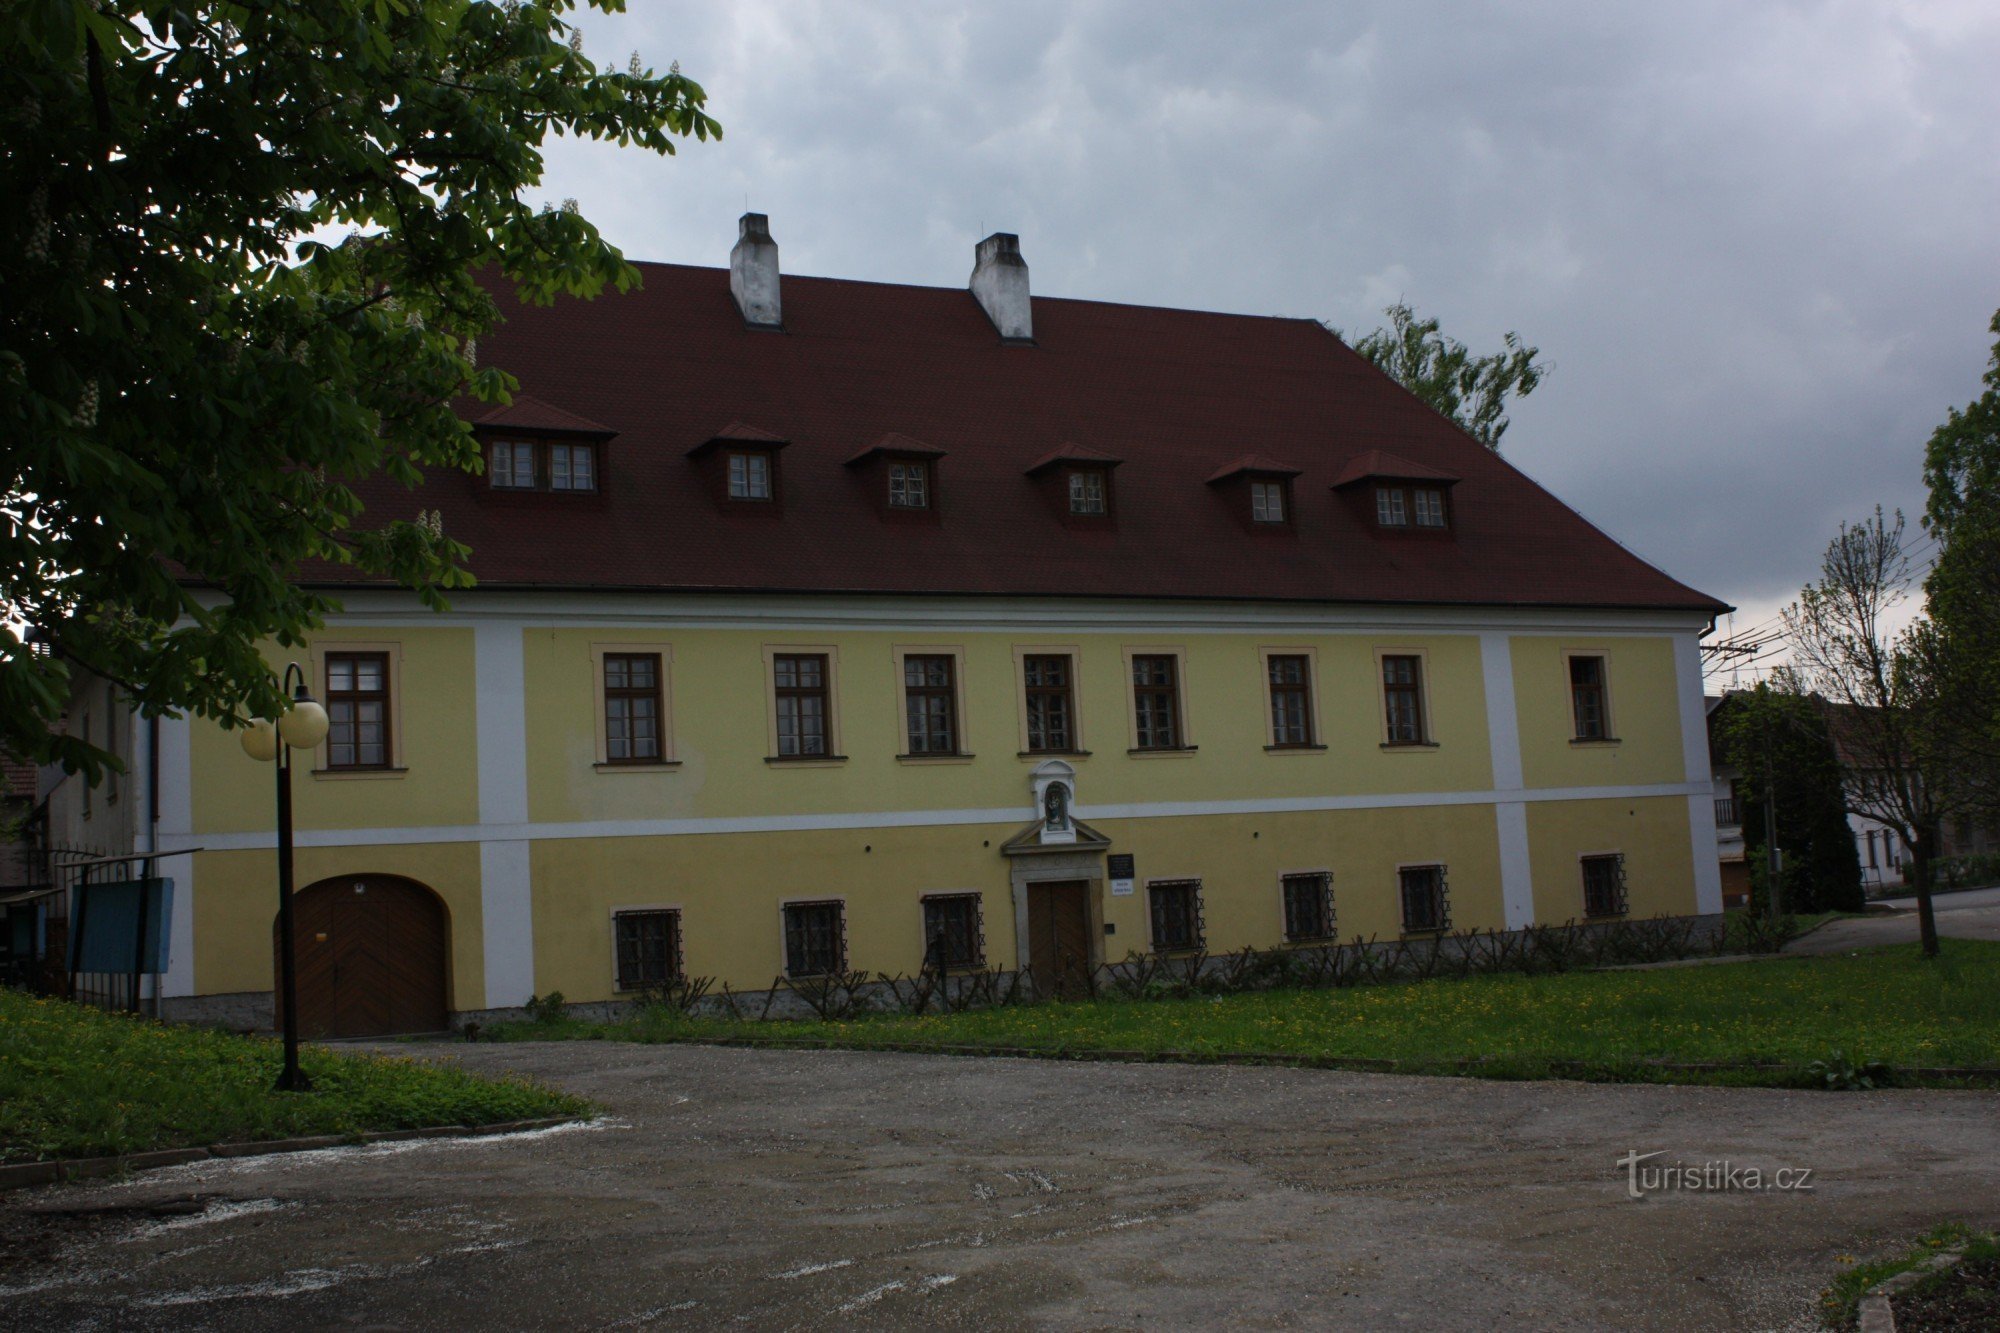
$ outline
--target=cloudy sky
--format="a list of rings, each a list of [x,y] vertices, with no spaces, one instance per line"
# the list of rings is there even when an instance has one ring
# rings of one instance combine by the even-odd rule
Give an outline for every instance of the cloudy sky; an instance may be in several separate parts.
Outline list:
[[[1497,4],[866,3],[633,1],[631,15],[584,18],[586,52],[601,63],[676,61],[706,88],[727,137],[670,159],[569,142],[551,150],[547,196],[572,197],[633,258],[722,265],[745,207],[768,213],[788,272],[943,285],[964,283],[976,239],[994,229],[1019,232],[1038,293],[1313,318],[1361,333],[1399,296],[1481,351],[1514,328],[1539,347],[1556,372],[1514,411],[1507,456],[1650,561],[1739,607],[1742,630],[1797,593],[1839,521],[1881,505],[1921,511],[1921,446],[1946,409],[1976,393],[2000,290],[2000,14],[1991,0],[1859,3]]]

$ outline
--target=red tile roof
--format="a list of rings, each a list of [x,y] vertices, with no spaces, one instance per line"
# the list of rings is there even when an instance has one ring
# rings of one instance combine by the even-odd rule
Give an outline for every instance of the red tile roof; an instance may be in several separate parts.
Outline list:
[[[1370,450],[1353,458],[1331,482],[1331,488],[1338,489],[1369,479],[1435,481],[1453,484],[1462,479],[1457,475],[1379,450]]]
[[[437,508],[449,535],[471,544],[471,567],[484,586],[1231,599],[1720,609],[1722,604],[1656,571],[1386,377],[1315,322],[1035,297],[1035,345],[1004,345],[968,291],[792,276],[783,278],[784,333],[747,330],[731,299],[725,270],[643,263],[641,290],[533,307],[501,295],[505,323],[482,340],[482,361],[512,371],[524,393],[618,432],[602,449],[602,495],[487,498],[480,479],[450,473],[411,493],[385,481],[364,488],[372,510],[397,518]],[[1402,475],[1457,476],[1451,540],[1409,541],[1382,534],[1330,486],[1355,468],[1386,466]],[[863,479],[842,464],[890,432],[912,435],[946,452],[936,466],[942,520],[921,526],[885,519]],[[782,513],[731,511],[688,455],[721,433],[785,442]],[[1242,498],[1203,484],[1221,465],[1267,447],[1301,467],[1292,541],[1257,541],[1232,509]],[[1085,529],[1064,524],[1051,490],[1023,474],[1063,456],[1119,461],[1115,523]]]
[[[912,459],[938,459],[946,456],[946,451],[928,443],[897,432],[888,432],[867,447],[846,460],[849,465],[856,465],[879,456],[893,456]]]
[[[613,436],[616,432],[593,421],[562,410],[522,392],[514,396],[511,404],[495,407],[473,419],[476,426],[489,429],[508,429],[531,433]]]
[[[1103,467],[1116,467],[1125,462],[1123,458],[1072,443],[1065,443],[1056,449],[1031,462],[1023,471],[1023,476],[1037,476],[1059,465],[1068,464]]]
[[[31,762],[19,760],[8,754],[0,754],[0,800],[25,800],[32,803],[36,797],[38,788],[38,767]]]
[[[1236,459],[1211,474],[1206,480],[1212,484],[1238,476],[1272,476],[1289,478],[1302,475],[1304,469],[1260,455],[1250,454]]]

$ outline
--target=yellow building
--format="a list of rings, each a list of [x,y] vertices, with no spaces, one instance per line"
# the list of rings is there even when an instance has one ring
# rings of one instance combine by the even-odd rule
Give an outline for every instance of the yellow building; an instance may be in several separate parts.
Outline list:
[[[1012,236],[982,242],[969,291],[780,277],[764,220],[750,215],[728,271],[645,265],[643,291],[544,309],[516,308],[481,356],[519,377],[515,402],[478,419],[486,475],[369,492],[371,513],[433,512],[471,548],[479,585],[437,615],[392,588],[343,589],[344,610],[296,658],[335,725],[296,776],[302,1012],[310,1031],[363,1033],[433,1025],[558,990],[570,1001],[616,1001],[677,974],[753,987],[826,972],[1029,967],[1044,987],[1127,955],[1720,911],[1698,643],[1721,606],[1643,564],[1312,323],[1033,298]],[[159,847],[203,849],[177,862],[168,1012],[269,1018],[274,934],[271,774],[220,728],[168,720],[159,730]]]

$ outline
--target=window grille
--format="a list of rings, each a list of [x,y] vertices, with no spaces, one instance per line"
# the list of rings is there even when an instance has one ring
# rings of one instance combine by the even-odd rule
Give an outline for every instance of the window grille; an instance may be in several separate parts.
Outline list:
[[[1446,931],[1450,929],[1449,901],[1445,867],[1441,865],[1403,867],[1399,872],[1404,932]]]

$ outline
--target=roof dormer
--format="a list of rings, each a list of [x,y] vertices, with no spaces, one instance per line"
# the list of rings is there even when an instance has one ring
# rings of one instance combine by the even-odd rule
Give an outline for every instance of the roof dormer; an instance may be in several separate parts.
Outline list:
[[[1252,454],[1243,456],[1207,477],[1207,484],[1226,500],[1239,521],[1258,532],[1292,532],[1295,526],[1293,481],[1304,470],[1264,456]]]
[[[1460,479],[1454,475],[1377,449],[1354,458],[1332,484],[1360,519],[1381,535],[1431,537],[1450,536],[1455,520],[1452,490]]]
[[[937,521],[942,508],[939,484],[939,463],[946,451],[910,436],[892,432],[879,437],[874,444],[844,462],[867,492],[871,501],[883,518],[895,521]]]
[[[1039,483],[1063,524],[1081,527],[1108,527],[1114,525],[1117,511],[1111,473],[1125,460],[1068,442],[1031,464],[1024,474]]]
[[[688,451],[687,456],[701,473],[719,507],[726,512],[748,515],[775,515],[782,512],[783,494],[779,455],[790,441],[766,429],[735,420],[723,429]]]
[[[525,496],[539,493],[575,497],[600,495],[604,485],[604,445],[618,433],[610,428],[527,395],[516,395],[509,404],[494,408],[472,422],[473,433],[480,442],[484,467],[480,489],[485,496]]]

